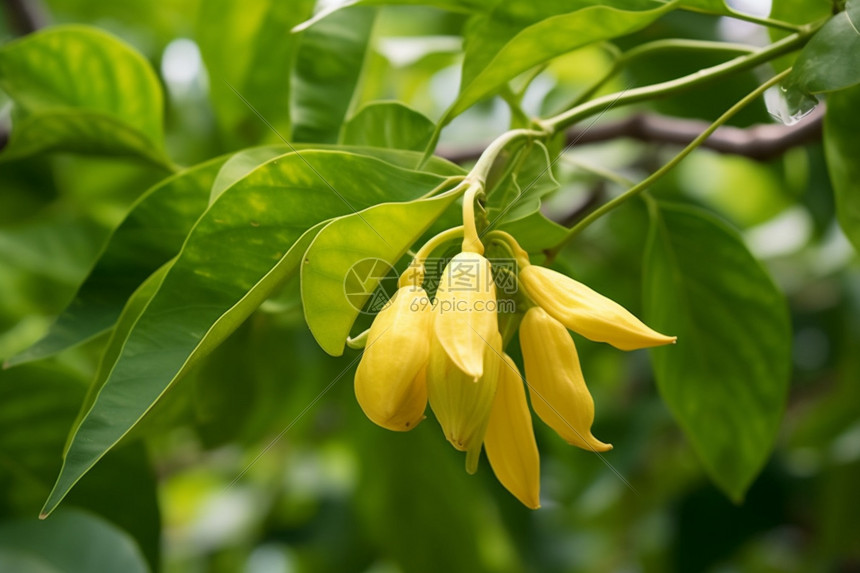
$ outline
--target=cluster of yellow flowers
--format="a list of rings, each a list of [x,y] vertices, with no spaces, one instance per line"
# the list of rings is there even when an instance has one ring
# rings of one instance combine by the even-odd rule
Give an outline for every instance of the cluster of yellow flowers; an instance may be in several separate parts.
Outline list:
[[[423,420],[428,401],[449,442],[457,449],[466,452],[466,470],[474,474],[483,447],[498,480],[528,508],[539,508],[539,458],[524,386],[528,387],[533,411],[568,443],[598,453],[613,448],[593,437],[594,403],[583,376],[575,346],[568,329],[595,341],[607,342],[620,349],[630,350],[672,343],[676,339],[653,331],[620,305],[563,274],[529,263],[527,255],[508,234],[505,239],[518,261],[518,283],[528,305],[520,324],[519,337],[527,376],[523,378],[513,360],[505,353],[496,310],[496,287],[481,243],[467,234],[463,251],[452,258],[442,273],[433,305],[421,285],[424,277],[423,261],[417,259],[403,276],[392,300],[375,318],[367,336],[365,350],[355,376],[355,396],[369,420],[395,432],[410,430]]]

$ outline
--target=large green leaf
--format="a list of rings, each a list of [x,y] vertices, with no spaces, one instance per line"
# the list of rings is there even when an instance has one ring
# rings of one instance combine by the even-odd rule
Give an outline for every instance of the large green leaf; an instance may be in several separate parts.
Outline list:
[[[110,238],[98,260],[67,309],[61,314],[45,336],[33,346],[8,360],[6,367],[47,357],[86,340],[108,329],[114,324],[128,297],[152,272],[178,253],[186,236],[199,216],[207,207],[210,189],[219,170],[227,158],[221,157],[189,169],[162,181],[142,196]]]
[[[443,118],[443,123],[447,123],[468,107],[499,90],[511,79],[535,66],[593,42],[615,38],[643,28],[673,8],[678,0],[663,3],[651,0],[628,0],[623,3],[624,7],[632,6],[634,10],[622,9],[607,5],[593,5],[547,17],[548,8],[536,2],[531,3],[532,14],[519,15],[513,22],[505,11],[505,18],[496,15],[482,16],[469,27],[466,38],[466,49],[460,93]],[[520,23],[538,18],[545,17],[524,28]]]
[[[344,125],[341,143],[348,145],[413,150],[417,151],[425,149],[433,134],[435,126],[426,116],[398,102],[376,102],[363,107]]]
[[[349,111],[358,84],[360,80],[375,18],[376,9],[365,7],[349,7],[326,17],[303,32],[296,54],[291,80],[292,86],[290,109],[293,124],[292,140],[300,142],[337,143],[342,124]]]
[[[224,339],[295,270],[316,230],[308,230],[324,220],[346,215],[386,200],[412,200],[425,194],[445,180],[440,176],[397,168],[376,159],[342,152],[308,151],[279,156],[258,167],[221,194],[194,226],[175,262],[170,267],[160,285],[133,324],[106,379],[72,435],[59,478],[43,510],[50,513],[77,481],[110,449],[132,429],[182,373]]]
[[[370,276],[362,283],[364,295],[346,292],[345,282],[353,266],[366,259],[379,259],[393,266],[422,235],[462,193],[449,192],[436,197],[401,203],[386,203],[334,220],[321,230],[306,252],[301,272],[302,301],[307,324],[320,346],[331,355],[338,356],[343,353],[345,343],[354,322],[364,304],[370,297],[382,277]]]
[[[857,112],[860,107],[860,85],[849,89],[830,94],[827,103],[827,111],[824,123],[824,145],[828,168],[835,197],[837,216],[843,230],[858,251],[860,248],[860,164],[857,151],[858,139],[860,132],[860,117]]]
[[[860,8],[841,12],[833,17],[817,32],[803,49],[797,59],[790,75],[786,80],[786,84],[808,93],[816,93],[829,92],[846,88],[860,83]]]
[[[134,155],[165,167],[171,166],[163,151],[163,97],[158,79],[146,60],[138,53],[116,38],[96,29],[79,26],[63,26],[38,32],[0,48],[0,86],[16,103],[16,115],[9,144],[0,157],[0,161],[20,158],[46,151],[56,150],[113,155]]]
[[[786,301],[758,261],[749,253],[738,234],[717,218],[700,209],[653,204],[651,230],[644,265],[644,309],[646,322],[658,331],[679,337],[676,345],[652,350],[655,375],[660,393],[688,437],[714,482],[731,498],[738,502],[767,459],[775,438],[784,407],[791,368],[791,333]]]
[[[121,571],[125,573],[145,573],[150,570],[133,540],[126,533],[101,519],[82,511],[63,511],[44,523],[33,518],[0,522],[0,564],[12,554],[28,563],[27,567],[34,567],[32,563],[39,563],[39,568],[14,570],[22,573],[32,571],[58,573],[99,573],[107,571]]]
[[[288,2],[269,0],[249,3],[241,0],[209,0],[202,3],[197,26],[197,39],[210,76],[211,99],[224,138],[229,138],[231,142],[246,145],[278,139],[273,129],[285,136],[290,133],[289,101],[290,93],[290,68],[299,37],[285,32],[310,16],[314,5],[313,0],[295,0]],[[237,96],[234,89],[247,99],[272,127],[267,126],[242,99]]]

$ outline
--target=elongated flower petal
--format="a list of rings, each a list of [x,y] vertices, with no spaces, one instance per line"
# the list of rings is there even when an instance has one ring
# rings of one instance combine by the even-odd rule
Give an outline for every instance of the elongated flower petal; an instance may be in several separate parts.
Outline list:
[[[594,418],[594,402],[586,386],[573,340],[564,325],[546,313],[542,308],[532,307],[526,313],[520,326],[520,341],[526,369],[526,379],[530,389],[532,407],[541,419],[569,443],[587,450],[600,452],[610,450],[612,446],[601,442],[592,435],[591,428]]]
[[[519,280],[527,295],[553,317],[569,329],[582,335],[591,340],[608,343],[622,350],[631,350],[667,344],[675,342],[676,337],[665,336],[651,329],[616,302],[599,294],[588,287],[562,274],[546,268],[530,264],[519,272]]]
[[[459,368],[445,351],[440,342],[435,336],[431,342],[430,356],[427,372],[427,384],[430,404],[449,442],[459,450],[467,452],[466,470],[473,474],[476,470],[498,382],[501,350],[501,335],[497,332],[489,338],[490,344],[484,342],[483,361],[483,374],[477,381]]]
[[[407,286],[400,288],[390,302],[375,318],[369,332],[364,354],[355,375],[355,393],[360,406],[369,419],[382,427],[397,431],[411,430],[423,419],[427,401],[427,395],[425,371],[429,356],[429,343],[432,326],[432,311],[424,288]]]
[[[475,380],[482,375],[485,350],[493,335],[499,331],[496,310],[496,294],[489,261],[480,254],[468,252],[456,254],[444,269],[436,295],[435,333],[442,346],[457,367]]]
[[[484,440],[484,444],[489,461],[498,480],[525,505],[533,510],[539,508],[540,472],[539,455],[525,393],[523,381],[513,360],[505,354],[500,367],[498,386],[492,408]]]

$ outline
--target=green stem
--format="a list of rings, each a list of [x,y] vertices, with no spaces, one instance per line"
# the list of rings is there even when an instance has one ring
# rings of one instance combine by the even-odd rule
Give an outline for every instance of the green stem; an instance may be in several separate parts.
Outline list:
[[[542,138],[547,136],[549,132],[529,129],[516,129],[504,133],[497,138],[484,150],[470,174],[469,177],[479,182],[482,187],[485,186],[488,175],[493,164],[498,156],[504,149],[509,144],[518,139],[527,138]]]
[[[812,33],[812,29],[806,29],[802,32],[793,34],[758,51],[742,56],[712,67],[701,70],[680,78],[638,88],[629,89],[616,94],[611,94],[597,98],[539,123],[549,131],[555,133],[588,117],[604,111],[610,108],[676,94],[702,84],[726,77],[739,71],[749,69],[800,47]]]
[[[563,108],[570,109],[582,104],[590,99],[625,67],[639,58],[661,52],[681,50],[708,52],[725,52],[747,54],[754,52],[755,48],[743,44],[683,39],[662,39],[637,46],[623,53],[617,53],[612,66],[608,72]],[[610,44],[615,50],[617,52],[617,48]]]
[[[433,197],[448,188],[453,184],[457,184],[450,190],[452,191],[458,187],[466,178],[466,176],[460,175],[455,175],[446,178],[443,182],[433,189],[420,197],[422,199]]]
[[[727,14],[717,13],[681,6],[681,9],[694,12],[703,13],[716,16],[727,16],[732,18],[749,22],[772,28],[795,32],[802,30],[802,26],[766,17],[760,17],[736,11],[729,9]]]
[[[511,122],[516,126],[526,126],[530,124],[530,119],[521,106],[521,96],[514,93],[510,88],[510,86],[505,86],[500,93],[501,98],[505,101],[508,106],[511,113]]]
[[[586,227],[610,211],[632,198],[640,194],[661,178],[701,144],[719,127],[725,123],[739,111],[757,98],[769,88],[777,84],[790,73],[791,67],[773,77],[733,105],[671,160],[642,181],[631,187],[621,195],[602,205],[569,230],[564,239],[554,247],[547,251],[548,260],[552,260],[559,252],[566,245]]]

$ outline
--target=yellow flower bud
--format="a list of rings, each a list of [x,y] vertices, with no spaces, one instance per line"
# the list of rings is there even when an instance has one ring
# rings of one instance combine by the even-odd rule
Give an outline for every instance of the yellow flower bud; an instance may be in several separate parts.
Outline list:
[[[467,452],[466,463],[466,471],[472,474],[476,471],[498,381],[501,350],[501,335],[496,331],[484,344],[482,355],[483,363],[482,367],[483,375],[476,380],[470,375],[462,371],[443,348],[440,341],[434,336],[431,342],[430,355],[427,371],[427,384],[430,404],[448,440],[456,449]]]
[[[530,264],[520,271],[519,278],[520,284],[531,299],[567,328],[584,336],[593,341],[606,342],[622,350],[631,350],[673,343],[677,338],[664,335],[652,330],[619,304],[603,296],[584,285],[562,274],[546,268]]]
[[[435,333],[442,346],[456,366],[474,380],[482,376],[485,351],[487,344],[498,330],[496,307],[496,294],[489,261],[480,254],[471,252],[461,252],[454,257],[444,269],[437,292],[435,302],[437,314],[434,324]]]
[[[591,428],[594,418],[594,402],[586,386],[573,340],[564,325],[549,315],[542,308],[532,307],[526,313],[520,326],[520,341],[526,369],[526,379],[530,389],[532,407],[541,419],[570,444],[589,450],[600,452],[610,450],[612,446],[601,442],[592,435]]]
[[[366,347],[355,376],[355,395],[362,409],[370,420],[387,429],[398,431],[410,430],[423,420],[427,401],[426,374],[433,315],[426,292],[420,287],[405,286],[399,289],[393,298],[375,318],[369,332]]]
[[[522,378],[513,360],[506,353],[500,366],[498,386],[492,408],[484,441],[484,446],[495,475],[502,485],[530,509],[539,509],[540,472],[539,455],[534,435],[531,416],[527,402]]]

